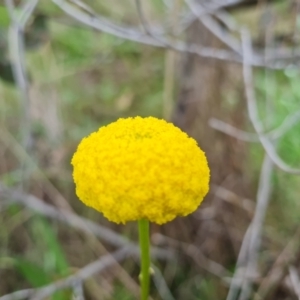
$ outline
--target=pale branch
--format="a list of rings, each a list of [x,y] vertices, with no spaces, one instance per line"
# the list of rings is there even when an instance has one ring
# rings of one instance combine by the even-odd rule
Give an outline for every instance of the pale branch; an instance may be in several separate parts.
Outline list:
[[[26,299],[30,297],[34,294],[35,290],[34,288],[30,289],[27,289],[21,290],[4,295],[0,297],[0,300],[17,300]]]
[[[221,120],[214,118],[209,118],[209,126],[217,130],[233,137],[239,140],[247,142],[261,142],[257,133],[252,133],[241,130]],[[269,138],[269,139],[274,140],[281,138],[298,123],[300,122],[300,110],[295,112],[288,115],[283,121],[280,126],[263,134]]]
[[[242,242],[237,261],[236,265],[236,269],[234,273],[233,277],[231,277],[230,285],[226,300],[235,300],[238,294],[239,289],[242,283],[244,276],[245,276],[244,267],[246,263],[248,249],[250,241],[251,231],[251,224],[250,224],[247,229]]]
[[[275,147],[263,131],[263,128],[258,116],[256,99],[254,89],[251,64],[252,54],[252,48],[249,34],[245,29],[242,32],[243,57],[244,61],[243,66],[243,76],[245,88],[247,103],[249,117],[256,132],[258,138],[266,152],[264,162],[262,166],[257,196],[257,204],[252,222],[248,228],[244,237],[238,258],[237,264],[237,268],[233,277],[227,297],[227,300],[234,300],[238,295],[238,291],[242,288],[238,300],[248,300],[252,292],[252,284],[257,274],[257,265],[259,248],[260,248],[263,223],[267,209],[271,191],[271,177],[274,163],[278,165],[278,159],[280,168],[298,175],[298,170],[288,167],[277,155]],[[241,136],[241,132],[235,130],[233,134]],[[231,133],[233,128],[228,127]],[[286,122],[282,127],[286,128]],[[245,140],[245,135],[242,136]]]
[[[243,56],[244,61],[243,64],[243,77],[249,118],[257,134],[261,144],[266,152],[277,167],[286,172],[291,174],[300,175],[300,169],[291,167],[284,162],[279,156],[276,151],[274,146],[270,140],[265,134],[260,120],[258,114],[257,102],[255,93],[254,89],[252,69],[251,65],[252,57],[252,48],[250,36],[248,31],[245,29],[240,33],[242,34]]]
[[[80,0],[73,1],[59,0],[52,0],[59,8],[74,19],[96,30],[110,34],[120,38],[160,48],[168,48],[180,52],[193,54],[209,58],[239,63],[243,63],[243,57],[235,52],[224,49],[217,49],[194,44],[188,44],[180,40],[170,42],[161,31],[158,35],[156,30],[148,25],[147,28],[148,33],[142,32],[135,28],[124,25],[116,25],[109,20],[101,16],[100,16]],[[263,55],[256,54],[252,56],[252,60],[250,64],[257,67],[265,67],[273,69],[280,69],[285,68],[291,64],[284,61],[287,59],[293,59],[300,55],[300,53],[290,51],[289,55],[285,55],[283,61],[276,60],[276,56],[271,57],[267,62]],[[221,8],[223,6],[220,4],[217,8]],[[228,3],[235,3],[233,2],[228,1]]]
[[[212,13],[218,10],[235,5],[239,4],[240,3],[244,2],[244,0],[224,0],[222,1],[210,1],[204,2],[204,6],[205,6],[206,13]]]
[[[227,123],[222,121],[215,118],[210,118],[209,121],[209,126],[219,131],[235,138],[242,141],[249,142],[259,142],[259,139],[256,133],[252,133],[241,130]]]
[[[224,10],[221,10],[214,13],[214,16],[230,30],[234,32],[238,32],[240,27],[240,23],[239,25],[234,18],[228,13]]]
[[[33,13],[35,9],[38,4],[39,0],[30,0],[26,2],[21,6],[20,11],[19,23],[22,29],[23,30],[24,30],[26,25]]]
[[[101,257],[97,260],[89,264],[82,268],[74,274],[68,277],[61,279],[43,287],[36,289],[28,289],[19,291],[9,294],[0,297],[0,300],[17,300],[31,297],[29,298],[32,300],[42,300],[52,295],[58,291],[63,289],[70,288],[79,281],[83,282],[94,275],[99,273],[114,265],[115,263],[120,261],[126,258],[130,254],[137,254],[131,251],[134,250],[127,247],[125,247],[116,251],[111,254],[107,254]]]
[[[268,133],[265,134],[270,137],[272,139],[278,139],[282,137],[284,135],[295,125],[300,122],[300,110],[296,111],[297,112],[292,113],[285,118],[281,125]]]
[[[212,192],[219,198],[226,202],[241,208],[248,212],[248,213],[251,217],[254,213],[255,209],[255,203],[249,199],[242,197],[239,196],[233,192],[221,186],[212,185],[211,188]]]
[[[82,6],[77,4],[82,2],[77,0],[77,1],[73,3],[68,1],[60,0],[52,0],[53,4],[54,3],[68,15],[72,17],[82,23],[93,28],[124,39],[142,43],[145,44],[155,46],[161,46],[156,40],[141,32],[135,29],[124,26],[119,26],[114,24],[110,21],[105,18],[98,15],[86,5]]]
[[[202,1],[201,4],[202,7],[200,11],[199,9],[199,16],[204,15],[216,13],[218,11],[225,8],[238,4],[244,1],[245,0],[225,0],[221,1],[205,1],[207,2]]]
[[[184,253],[191,257],[199,266],[199,267],[216,276],[227,282],[229,281],[223,277],[230,277],[230,272],[224,267],[220,264],[206,257],[203,253],[199,248],[192,244],[185,243],[158,233],[156,233],[151,236],[153,243],[159,245],[165,244],[169,244],[184,251]]]
[[[138,246],[112,230],[77,215],[71,212],[67,211],[60,210],[51,205],[43,202],[43,201],[32,195],[21,193],[15,190],[6,187],[0,183],[0,192],[1,198],[11,198],[13,203],[19,203],[25,206],[39,214],[50,218],[55,219],[67,224],[72,227],[87,233],[92,234],[101,239],[114,246],[119,247],[130,246],[133,248],[138,248]],[[161,259],[174,259],[174,253],[170,250],[160,249],[153,247],[151,250],[151,254],[155,257]]]
[[[258,289],[254,298],[254,300],[268,299],[272,299],[273,294],[277,288],[282,282],[288,271],[288,266],[294,263],[299,256],[300,250],[300,227],[298,227],[296,231],[287,244],[281,252],[277,257],[274,263],[270,268],[267,275],[261,280]]]
[[[80,22],[97,30],[105,32],[127,40],[129,40],[143,44],[149,45],[162,48],[170,48],[179,52],[187,52],[198,55],[222,60],[226,60],[238,62],[243,61],[232,52],[227,50],[205,47],[198,45],[191,44],[187,45],[186,43],[179,41],[170,43],[165,37],[157,34],[154,37],[144,33],[134,28],[130,28],[125,26],[119,26],[112,23],[104,18],[97,15],[95,13],[91,14],[90,11],[85,11],[76,7],[75,5],[72,5],[63,0],[51,0],[57,5],[67,14]],[[156,31],[151,29],[152,34]]]
[[[244,236],[240,251],[238,258],[236,270],[233,277],[226,300],[235,300],[240,287],[242,287],[242,292],[239,299],[248,299],[251,288],[251,282],[256,278],[257,272],[257,264],[258,254],[261,242],[262,230],[264,220],[271,194],[271,177],[273,169],[273,164],[268,155],[265,155],[264,161],[261,170],[257,195],[257,204],[255,210],[254,216]]]
[[[245,275],[242,286],[242,290],[240,295],[239,300],[249,300],[252,290],[252,284],[258,272],[257,266],[259,250],[261,245],[262,233],[263,225],[265,217],[268,207],[271,196],[272,188],[272,183],[273,163],[270,158],[266,153],[262,166],[259,182],[257,194],[257,203],[253,219],[251,223],[251,227],[248,247],[247,262],[245,266]]]
[[[191,11],[204,26],[221,41],[226,45],[232,50],[241,56],[242,54],[242,50],[240,41],[238,41],[235,37],[231,36],[227,30],[222,29],[220,25],[209,15],[205,13],[206,9],[201,5],[193,0],[184,0],[186,4],[187,4]]]
[[[25,27],[39,0],[29,0],[21,7],[20,14],[17,15],[16,9],[12,0],[5,0],[6,5],[11,21],[8,33],[8,38],[9,52],[14,78],[19,90],[21,106],[22,116],[21,121],[23,122],[20,130],[22,134],[22,145],[24,149],[29,150],[31,143],[30,105],[29,90],[28,92],[29,87],[26,68],[25,57],[24,35]],[[22,175],[25,180],[27,176],[28,167],[26,163],[23,163],[22,170]]]
[[[84,292],[83,287],[83,282],[80,280],[75,281],[72,285],[72,300],[85,300]]]
[[[59,280],[37,290],[33,297],[31,297],[31,300],[42,300],[52,295],[56,292],[63,289],[70,287],[77,281],[84,281],[94,275],[104,270],[127,257],[129,253],[135,254],[139,251],[136,249],[135,253],[132,252],[132,248],[129,252],[129,248],[124,248],[120,249],[111,254],[107,254],[103,256],[98,260],[89,264],[81,269],[73,275],[70,276],[64,279]]]
[[[300,281],[299,276],[297,270],[294,266],[290,266],[289,269],[289,273],[294,290],[296,295],[297,295],[298,299],[299,300],[300,300]]]
[[[162,300],[175,300],[164,278],[164,277],[159,269],[153,264],[151,264],[151,269],[153,269],[153,273],[152,275],[154,283],[159,294]]]

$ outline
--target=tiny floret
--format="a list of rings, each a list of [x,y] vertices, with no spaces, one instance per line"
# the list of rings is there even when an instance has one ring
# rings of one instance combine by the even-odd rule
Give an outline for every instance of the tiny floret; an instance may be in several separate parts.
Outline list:
[[[133,221],[145,218],[158,224],[162,224],[172,220],[177,216],[185,216],[195,211],[209,190],[209,182],[210,172],[205,154],[199,147],[194,139],[190,137],[172,124],[160,119],[152,117],[143,118],[136,117],[132,118],[120,119],[115,122],[101,128],[81,141],[72,159],[73,171],[73,176],[76,186],[76,194],[82,202],[102,213],[109,220],[118,223],[124,223],[128,221]]]

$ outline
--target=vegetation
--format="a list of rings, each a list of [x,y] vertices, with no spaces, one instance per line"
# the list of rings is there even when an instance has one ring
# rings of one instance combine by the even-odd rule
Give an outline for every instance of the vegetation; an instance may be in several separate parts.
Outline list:
[[[70,160],[81,138],[120,117],[137,116],[164,117],[168,54],[172,50],[135,42],[94,30],[70,17],[51,1],[40,1],[25,28],[25,56],[29,101],[24,104],[24,97],[14,79],[9,46],[10,15],[5,5],[0,3],[0,260],[0,296],[20,290],[40,288],[76,273],[88,264],[115,251],[118,245],[65,222],[41,213],[38,206],[31,207],[26,200],[16,201],[16,193],[34,195],[43,202],[67,214],[76,214],[111,230],[126,240],[137,241],[137,228],[132,224],[122,226],[110,224],[102,215],[83,206],[75,195]],[[223,201],[216,193],[217,187],[223,186],[222,182],[212,181],[209,199],[194,215],[186,219],[179,219],[163,227],[151,226],[152,244],[176,254],[171,260],[154,258],[155,275],[152,280],[151,293],[152,299],[178,299],[197,300],[226,299],[230,283],[229,279],[237,269],[237,259],[246,230],[253,217],[261,167],[265,152],[260,142],[247,143],[219,132],[215,151],[232,143],[246,153],[244,161],[234,162],[245,169],[241,176],[249,188],[245,193],[234,192]],[[290,166],[300,169],[300,124],[299,120],[300,76],[297,59],[299,17],[291,1],[272,1],[270,5],[262,4],[226,10],[234,21],[243,23],[251,29],[255,50],[274,48],[278,50],[295,49],[294,57],[280,61],[285,67],[274,69],[276,62],[269,68],[255,68],[254,81],[260,119],[266,132],[271,132],[294,114],[295,120],[286,133],[275,142],[278,155]],[[248,299],[256,299],[258,293],[265,296],[261,299],[297,299],[292,273],[299,270],[300,177],[274,167],[271,176],[272,191],[261,233],[262,241],[258,256],[259,276],[253,282],[254,293]],[[139,266],[136,257],[130,257],[90,277],[82,283],[78,282],[52,294],[46,299],[63,300],[76,296],[80,299],[111,299],[126,300],[137,299],[139,292]],[[120,24],[128,24],[134,28],[143,29],[133,1],[99,1],[85,1],[100,15]],[[254,133],[247,114],[245,97],[234,89],[237,84],[243,90],[242,82],[238,80],[226,89],[230,91],[222,100],[222,115],[210,115],[237,125],[228,112],[242,104],[243,109],[237,111],[247,119],[239,129]],[[177,15],[169,1],[156,1],[144,3],[147,18],[153,24],[163,24],[167,30],[171,41],[175,38],[166,16]],[[175,71],[172,75],[174,99],[182,92],[180,84],[184,53],[177,54],[174,65]],[[283,255],[282,278],[266,291],[265,285]],[[270,34],[271,45],[266,45],[265,34],[269,28],[267,14],[276,24]],[[217,255],[206,250],[207,245],[214,249],[226,244]],[[231,169],[222,179],[230,181]],[[26,144],[26,132],[29,127],[30,141]],[[178,39],[186,40],[184,32],[178,35]],[[181,3],[182,12],[187,12],[187,6]],[[173,100],[173,115],[178,108]],[[213,138],[204,134],[206,142]],[[200,233],[200,229],[205,232],[207,240]]]

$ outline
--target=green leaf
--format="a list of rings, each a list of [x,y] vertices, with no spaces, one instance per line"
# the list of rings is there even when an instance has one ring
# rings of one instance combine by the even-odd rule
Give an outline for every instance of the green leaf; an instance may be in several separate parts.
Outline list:
[[[55,280],[43,269],[43,268],[36,264],[26,259],[22,258],[15,258],[14,263],[17,270],[34,288],[38,288],[49,284]],[[70,299],[69,291],[67,290],[63,290],[65,291],[60,291],[53,294],[51,299],[56,300],[61,300]]]
[[[40,287],[47,284],[51,281],[51,277],[46,273],[44,269],[30,261],[23,258],[16,258],[15,261],[15,266],[16,268],[23,277],[34,287]]]
[[[10,23],[10,19],[9,15],[5,6],[1,5],[0,6],[0,27],[8,27]]]
[[[11,64],[9,62],[5,61],[0,61],[0,79],[11,84],[14,84],[14,78]]]
[[[60,245],[57,237],[55,232],[51,226],[46,220],[41,217],[36,217],[32,223],[32,231],[37,241],[41,241],[45,249],[45,268],[52,272],[57,273],[61,275],[65,275],[69,269],[69,265],[67,261],[63,250]]]

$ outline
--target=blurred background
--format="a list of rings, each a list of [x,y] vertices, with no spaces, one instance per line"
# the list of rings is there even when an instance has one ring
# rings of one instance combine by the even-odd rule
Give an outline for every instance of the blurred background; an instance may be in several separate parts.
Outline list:
[[[151,290],[152,300],[246,300],[251,299],[288,300],[300,299],[300,71],[300,1],[296,0],[151,0],[96,1],[86,0],[7,0],[0,2],[0,300],[27,299],[105,299],[130,300],[139,298],[139,265],[136,253],[137,231],[135,224],[117,225],[110,223],[101,215],[83,205],[76,197],[70,160],[80,140],[91,132],[121,117],[138,116],[153,116],[167,119],[195,138],[207,154],[212,174],[210,192],[199,209],[189,217],[179,218],[163,226],[151,225],[152,259],[154,272]],[[131,253],[124,251],[130,245]]]

